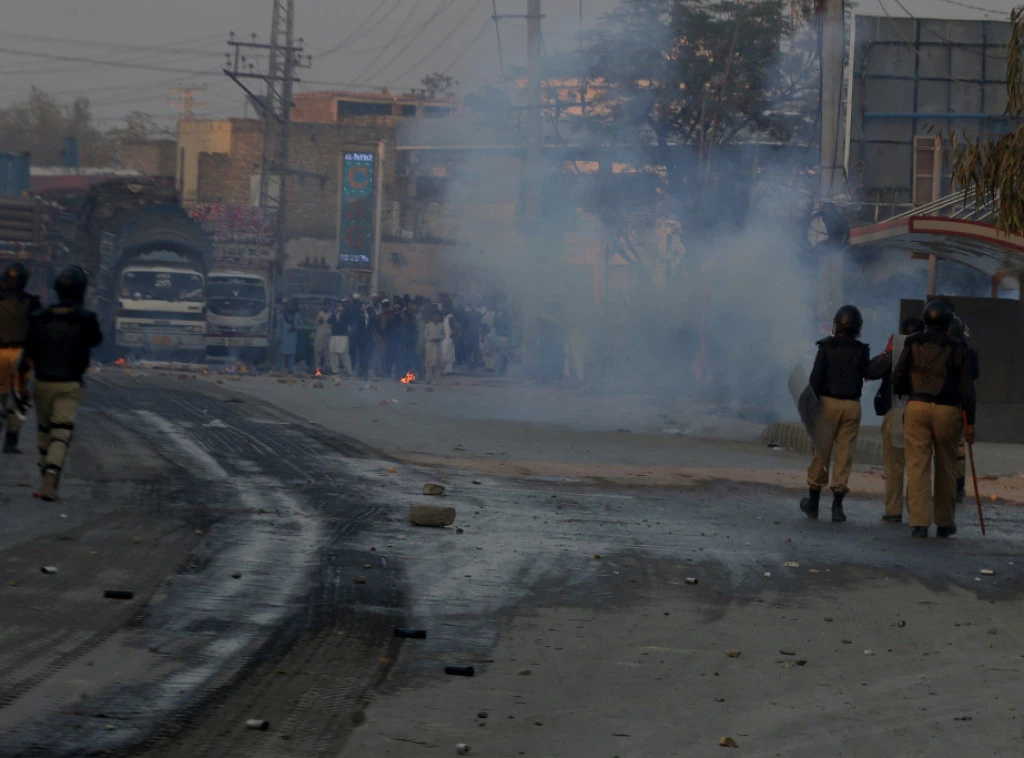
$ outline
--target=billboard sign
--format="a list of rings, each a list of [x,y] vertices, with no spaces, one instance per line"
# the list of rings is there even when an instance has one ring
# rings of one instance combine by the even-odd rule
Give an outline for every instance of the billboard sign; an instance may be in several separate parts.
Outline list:
[[[377,176],[375,155],[371,153],[346,152],[343,157],[342,170],[339,248],[339,268],[371,270],[375,237],[374,230]]]

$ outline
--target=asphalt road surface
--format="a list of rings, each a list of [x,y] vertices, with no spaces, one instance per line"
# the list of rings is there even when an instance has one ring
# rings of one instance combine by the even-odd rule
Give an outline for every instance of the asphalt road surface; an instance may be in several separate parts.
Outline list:
[[[61,503],[46,505],[30,497],[35,480],[31,456],[5,458],[0,493],[6,527],[0,534],[0,756],[408,756],[453,754],[455,742],[471,743],[474,755],[609,756],[717,755],[719,738],[729,734],[753,755],[909,755],[1020,754],[1019,675],[1024,648],[1020,593],[1021,515],[1011,507],[989,509],[989,536],[982,539],[967,512],[955,540],[910,542],[905,529],[881,526],[879,503],[852,501],[848,524],[811,523],[797,513],[792,492],[726,482],[687,489],[608,486],[566,478],[484,476],[454,469],[423,470],[392,460],[324,427],[214,386],[184,378],[104,374],[89,383]],[[422,529],[406,524],[407,506],[424,501],[423,482],[445,479],[459,529]],[[392,631],[401,625],[428,629],[426,640],[397,640]],[[450,662],[475,666],[473,679],[445,677]],[[108,589],[133,591],[132,600],[104,599]],[[248,719],[267,719],[268,731],[246,729]]]

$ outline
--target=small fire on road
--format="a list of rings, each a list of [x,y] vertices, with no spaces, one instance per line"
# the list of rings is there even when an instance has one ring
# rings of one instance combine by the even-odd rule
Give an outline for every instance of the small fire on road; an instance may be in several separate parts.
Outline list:
[[[412,372],[408,372],[405,377],[400,380],[402,384],[414,384],[417,380],[417,375]]]
[[[321,368],[317,368],[315,373],[315,377],[322,377],[323,375]]]
[[[115,360],[114,363],[115,366],[122,367],[127,365],[127,357],[122,357]]]

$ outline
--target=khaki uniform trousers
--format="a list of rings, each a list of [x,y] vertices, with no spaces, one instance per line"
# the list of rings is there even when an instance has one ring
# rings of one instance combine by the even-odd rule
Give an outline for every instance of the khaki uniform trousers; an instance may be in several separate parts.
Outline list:
[[[829,443],[827,449],[815,453],[808,470],[808,486],[813,489],[823,489],[829,482],[829,467],[834,450],[835,456],[831,488],[834,493],[843,494],[848,492],[848,482],[852,471],[854,450],[861,420],[861,403],[856,400],[844,400],[825,396],[820,398],[822,410],[822,422],[829,431],[828,437]]]
[[[905,453],[903,448],[894,445],[892,436],[893,414],[898,411],[889,410],[884,417],[882,424],[883,459],[885,483],[885,515],[902,517],[904,508]]]
[[[24,377],[17,371],[22,352],[22,348],[0,348],[0,426],[6,416],[7,432],[16,433],[20,431],[22,422],[16,412],[16,406],[12,394],[12,390],[20,393],[24,392]]]
[[[63,467],[73,433],[76,415],[82,398],[82,385],[76,382],[43,382],[36,380],[35,385],[35,396],[38,425],[38,447],[40,469],[60,472]]]
[[[962,480],[966,478],[966,445],[965,440],[962,435],[956,448],[956,478]]]
[[[908,495],[911,527],[929,527],[933,521],[939,527],[954,526],[954,511],[956,488],[956,449],[963,430],[961,408],[919,401],[912,401],[907,404],[905,419],[905,455],[908,480]],[[932,486],[932,465],[934,451],[934,498]]]

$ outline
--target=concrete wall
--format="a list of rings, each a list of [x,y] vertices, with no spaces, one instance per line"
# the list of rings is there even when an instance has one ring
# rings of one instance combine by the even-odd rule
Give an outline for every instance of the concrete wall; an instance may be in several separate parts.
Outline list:
[[[971,330],[970,346],[978,351],[980,359],[980,377],[976,386],[978,401],[978,438],[985,441],[1024,443],[1024,305],[1021,301],[983,298],[953,298],[956,308]],[[901,304],[901,320],[908,316],[920,316],[924,303],[919,300],[904,300]]]

